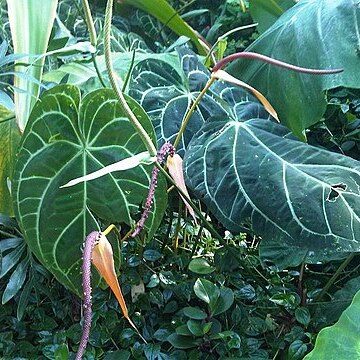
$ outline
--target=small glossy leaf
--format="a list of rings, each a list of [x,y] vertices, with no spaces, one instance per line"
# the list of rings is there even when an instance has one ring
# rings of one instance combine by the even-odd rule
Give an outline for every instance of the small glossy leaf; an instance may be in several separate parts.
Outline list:
[[[208,274],[213,272],[214,270],[215,272],[215,267],[211,266],[206,259],[202,258],[195,258],[194,260],[193,258],[189,264],[189,270],[195,273],[202,274]]]
[[[344,68],[344,72],[334,75],[316,76],[296,73],[255,61],[236,61],[227,69],[230,73],[255,87],[269,100],[276,110],[282,123],[289,127],[295,134],[304,139],[304,129],[318,122],[324,114],[326,104],[324,90],[339,87],[359,88],[360,80],[360,75],[357,70],[360,65],[360,59],[357,53],[359,33],[358,27],[360,12],[360,8],[355,0],[303,0],[298,2],[282,16],[246,50],[256,52],[289,63],[309,68],[327,69]]]
[[[288,351],[288,360],[302,360],[307,351],[307,345],[302,342],[304,341],[300,340],[296,340],[290,344]],[[316,359],[319,360],[321,359]]]
[[[297,321],[301,324],[305,326],[308,326],[310,322],[311,318],[310,312],[309,312],[308,308],[302,307],[300,307],[295,310],[295,316]]]
[[[174,333],[175,334],[171,334],[167,339],[168,343],[169,341],[171,345],[178,349],[189,349],[195,347],[199,344],[199,341],[193,340],[192,337],[188,336],[179,335]]]
[[[221,288],[220,290],[220,294],[216,301],[211,301],[209,305],[210,310],[213,316],[218,315],[226,311],[230,308],[234,301],[234,295],[232,290],[228,288]]]
[[[203,328],[200,322],[200,321],[195,320],[191,319],[187,321],[187,326],[192,335],[197,336],[202,336],[204,335]]]
[[[60,344],[56,349],[54,354],[55,360],[65,360],[69,359],[69,350],[66,344]]]
[[[183,311],[186,316],[192,319],[199,320],[203,320],[207,318],[207,314],[204,311],[197,307],[186,307],[182,309],[184,310]]]
[[[212,283],[208,280],[204,279],[197,279],[194,285],[194,291],[197,297],[202,300],[208,304],[216,302],[220,295],[220,291],[217,287],[217,286]]]
[[[162,254],[155,250],[151,249],[148,249],[144,251],[143,255],[144,259],[149,261],[154,262],[158,260],[162,257]]]

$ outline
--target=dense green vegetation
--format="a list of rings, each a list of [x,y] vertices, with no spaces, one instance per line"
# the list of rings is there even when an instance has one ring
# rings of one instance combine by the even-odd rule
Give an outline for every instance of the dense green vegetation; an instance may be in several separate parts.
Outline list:
[[[83,328],[82,245],[90,231],[103,231],[112,223],[117,229],[107,234],[113,255],[95,245],[92,278],[92,325],[84,359],[173,359],[306,360],[356,359],[359,344],[360,290],[360,162],[360,66],[358,35],[360,8],[355,0],[241,0],[152,0],[123,0],[112,5],[112,1],[62,0],[26,0],[0,1],[0,136],[3,143],[0,158],[0,359],[76,359]],[[296,72],[257,59],[226,56],[247,52],[258,53],[302,68],[324,70],[322,75]],[[97,264],[110,265],[113,261],[126,306],[106,286],[111,283]],[[169,141],[176,149],[176,155],[161,152]],[[77,185],[63,187],[76,178]]]

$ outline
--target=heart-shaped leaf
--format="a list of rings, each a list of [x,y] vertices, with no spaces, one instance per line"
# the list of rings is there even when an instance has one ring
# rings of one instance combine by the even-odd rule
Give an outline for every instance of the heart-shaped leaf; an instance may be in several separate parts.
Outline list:
[[[246,229],[262,236],[265,241],[269,240],[275,243],[302,248],[306,253],[310,250],[313,262],[317,260],[317,256],[325,249],[329,252],[359,251],[360,221],[360,166],[358,162],[350,158],[305,144],[289,136],[289,130],[283,126],[267,120],[253,119],[243,122],[226,119],[213,119],[205,124],[190,143],[184,159],[185,179],[188,185],[206,204],[214,215],[230,230],[236,232]]]
[[[357,0],[302,0],[286,12],[263,34],[246,50],[263,54],[288,63],[309,68],[327,69],[344,68],[344,72],[333,75],[317,76],[297,73],[289,71],[256,61],[242,60],[237,61],[228,68],[229,72],[238,78],[252,85],[266,97],[274,107],[277,112],[282,123],[289,127],[298,136],[303,137],[303,130],[307,128],[320,120],[324,113],[326,105],[325,97],[322,91],[341,86],[352,88],[359,88],[360,80],[360,59],[358,55],[359,43],[359,26],[360,8]]]
[[[46,92],[35,106],[22,139],[15,171],[13,186],[13,195],[17,218],[30,248],[42,263],[47,268],[65,285],[76,293],[81,294],[81,278],[80,274],[81,254],[81,245],[88,233],[97,227],[98,218],[106,222],[119,222],[132,226],[135,218],[139,218],[141,211],[139,207],[147,195],[150,178],[151,166],[140,165],[130,170],[108,174],[101,178],[66,188],[58,188],[73,178],[84,176],[103,167],[146,150],[141,140],[123,112],[112,90],[106,89],[94,91],[81,99],[79,90],[76,86],[60,85]],[[145,227],[151,237],[161,220],[166,203],[165,181],[161,176],[155,197],[153,207]],[[129,104],[148,133],[153,137],[154,133],[151,123],[145,113],[132,99],[128,98]],[[116,259],[118,255],[118,245],[113,244]]]
[[[158,142],[162,144],[167,141],[173,143],[178,133],[183,120],[192,103],[197,97],[209,79],[211,74],[200,61],[195,53],[185,47],[177,48],[181,66],[175,66],[160,59],[148,59],[141,61],[134,67],[132,80],[129,85],[129,92],[144,108],[149,115],[154,125]],[[182,156],[187,145],[193,136],[197,132],[207,119],[213,116],[226,116],[230,115],[241,120],[246,120],[249,115],[265,118],[269,116],[266,111],[255,99],[252,95],[237,86],[233,87],[218,81],[212,85],[195,110],[190,119],[177,149],[178,154]],[[245,106],[251,104],[252,112],[243,111]]]

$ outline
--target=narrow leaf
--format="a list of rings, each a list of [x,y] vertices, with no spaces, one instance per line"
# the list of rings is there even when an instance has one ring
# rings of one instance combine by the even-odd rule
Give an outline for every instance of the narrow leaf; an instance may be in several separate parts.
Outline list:
[[[122,294],[122,292],[116,275],[112,248],[110,243],[104,234],[102,233],[99,241],[95,247],[92,253],[92,261],[95,266],[100,274],[105,280],[111,289],[118,301],[124,316],[142,339],[146,342],[142,337],[137,329],[135,325],[130,318],[128,312],[125,300]]]
[[[130,169],[135,167],[141,164],[150,164],[156,161],[156,157],[151,157],[147,150],[138,154],[122,160],[107,166],[101,169],[84,176],[74,179],[70,181],[64,185],[60,186],[60,188],[69,187],[83,182],[92,180],[98,178],[115,171],[120,171]]]
[[[183,172],[183,161],[181,157],[177,154],[174,154],[174,156],[168,156],[167,161],[167,165],[170,174],[173,179],[178,187],[190,198],[184,179]],[[180,195],[186,206],[189,212],[195,221],[196,222],[195,212],[188,202],[185,199],[182,195]]]

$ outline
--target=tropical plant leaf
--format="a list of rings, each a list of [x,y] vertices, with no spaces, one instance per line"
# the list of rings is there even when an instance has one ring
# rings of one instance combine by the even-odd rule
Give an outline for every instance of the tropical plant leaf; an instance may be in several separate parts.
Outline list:
[[[21,0],[7,0],[9,21],[14,48],[14,54],[28,54],[29,56],[17,62],[32,64],[32,59],[31,55],[40,55],[46,52],[47,47],[56,13],[56,9],[58,2],[57,0],[47,0],[42,2],[41,8],[37,0],[30,0],[25,3]],[[40,88],[40,85],[15,75],[14,86],[26,92],[14,92],[15,111],[19,129],[23,131],[28,120],[32,108],[38,96]],[[43,57],[34,64],[24,69],[23,66],[21,70],[30,76],[40,81],[42,76],[44,61]]]
[[[185,47],[177,48],[180,62],[180,66],[175,66],[157,59],[147,59],[140,61],[134,69],[129,87],[129,92],[143,107],[153,121],[159,145],[167,141],[174,142],[183,120],[192,103],[204,87],[210,77],[210,73],[199,60],[195,53]],[[244,120],[249,116],[269,117],[267,113],[252,95],[240,88],[228,85],[219,81],[214,84],[203,98],[189,120],[182,139],[176,151],[182,156],[188,143],[208,118],[212,116],[226,116],[230,114],[236,118]],[[243,111],[245,106],[252,104],[252,113],[247,106],[247,112]]]
[[[10,182],[12,178],[16,157],[16,150],[20,140],[20,133],[15,120],[15,117],[11,118],[13,114],[2,106],[0,106],[0,138],[2,142],[2,149],[0,153],[0,166],[1,170],[0,175],[0,213],[4,213],[13,216],[14,214],[10,190]]]
[[[130,5],[134,6],[144,11],[158,19],[161,22],[168,27],[178,35],[180,36],[184,35],[191,39],[191,40],[195,45],[200,55],[206,55],[206,52],[203,46],[200,44],[198,36],[194,30],[185,22],[171,5],[165,0],[141,1],[143,0],[123,0],[120,2]]]
[[[352,88],[359,88],[360,80],[360,58],[357,52],[359,45],[359,38],[358,29],[360,9],[356,0],[303,0],[284,13],[275,23],[246,50],[260,53],[293,64],[309,68],[327,69],[344,68],[344,72],[338,74],[320,76],[300,74],[255,61],[241,60],[237,61],[227,69],[230,73],[253,86],[263,94],[275,108],[282,123],[289,127],[298,136],[304,138],[304,129],[318,122],[324,114],[326,103],[323,91],[341,86]]]
[[[83,91],[88,92],[98,89],[103,88],[93,64],[86,61],[78,61],[76,62],[66,63],[58,69],[48,72],[43,77],[45,81],[59,83],[67,83],[80,86]],[[114,69],[116,73],[119,84],[122,88],[125,79],[131,67],[133,55],[133,52],[128,51],[121,53],[112,53],[112,58]],[[150,58],[156,61],[161,60],[167,62],[172,66],[174,66],[178,63],[176,54],[156,54],[141,52],[135,54],[134,65],[135,65],[139,62]],[[105,82],[109,84],[106,68],[104,55],[101,55],[96,57],[98,68]]]
[[[251,16],[258,25],[258,30],[262,33],[268,29],[285,11],[295,4],[295,0],[250,0],[250,6],[249,8]]]
[[[131,226],[140,215],[139,207],[147,194],[150,180],[151,166],[141,165],[130,170],[110,174],[98,179],[67,188],[58,188],[69,180],[82,176],[126,157],[132,156],[146,149],[122,110],[112,91],[108,89],[97,90],[80,99],[80,89],[74,86],[60,85],[46,92],[35,106],[21,143],[14,176],[13,195],[17,218],[30,248],[44,265],[65,285],[76,293],[81,293],[80,265],[81,261],[81,245],[88,233],[98,228],[97,218],[110,222],[120,222]],[[166,204],[166,196],[164,179],[160,178],[153,208],[145,227],[151,236],[161,220]],[[150,136],[154,137],[154,131],[148,118],[141,108],[129,97],[129,104]],[[116,259],[118,256],[118,246],[115,242],[113,246]]]
[[[329,252],[340,252],[359,251],[360,187],[360,166],[358,162],[348,157],[310,146],[294,139],[287,128],[279,124],[261,119],[253,119],[243,122],[226,119],[214,118],[207,122],[191,141],[184,160],[185,179],[190,189],[205,202],[211,211],[230,231],[238,232],[244,229],[259,235],[266,241],[298,247],[310,252],[314,261],[324,248]]]
[[[344,360],[351,360],[359,358],[359,354],[360,340],[358,335],[360,331],[360,290],[355,296],[351,304],[342,314],[338,322],[333,326],[322,329],[317,337],[314,350],[309,353],[303,360],[335,360],[339,359]]]

